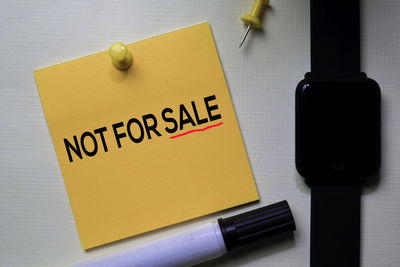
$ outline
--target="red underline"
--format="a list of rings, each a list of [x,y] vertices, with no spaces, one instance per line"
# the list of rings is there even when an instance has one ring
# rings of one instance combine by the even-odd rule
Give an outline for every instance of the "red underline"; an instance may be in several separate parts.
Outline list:
[[[182,136],[189,134],[189,133],[198,132],[204,131],[211,128],[219,126],[223,124],[223,122],[220,122],[220,123],[208,126],[204,128],[200,129],[191,130],[187,132],[184,132],[184,133],[169,137],[171,138],[169,139],[172,139]]]

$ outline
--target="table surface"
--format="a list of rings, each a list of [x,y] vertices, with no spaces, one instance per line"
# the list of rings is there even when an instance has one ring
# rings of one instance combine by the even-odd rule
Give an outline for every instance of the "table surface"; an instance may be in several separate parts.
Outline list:
[[[139,244],[213,220],[286,199],[291,205],[297,225],[294,235],[265,242],[201,265],[208,266],[309,266],[310,191],[296,171],[294,161],[294,94],[297,83],[310,68],[309,0],[288,0],[272,1],[263,21],[264,31],[251,31],[244,46],[239,50],[238,45],[245,29],[238,18],[251,8],[253,0],[231,0],[209,1],[202,0],[146,1],[66,1],[20,1],[2,0],[0,12],[0,60],[0,126],[0,266],[66,266]],[[93,249],[87,252],[82,251],[67,194],[43,112],[33,74],[34,70],[107,49],[112,42],[121,41],[128,43],[206,21],[210,22],[261,199],[258,203],[232,209],[207,216]],[[400,77],[400,1],[392,0],[378,1],[364,0],[361,8],[362,70],[379,83],[382,91],[382,166],[380,182],[365,189],[362,196],[362,267],[398,266],[400,259]]]

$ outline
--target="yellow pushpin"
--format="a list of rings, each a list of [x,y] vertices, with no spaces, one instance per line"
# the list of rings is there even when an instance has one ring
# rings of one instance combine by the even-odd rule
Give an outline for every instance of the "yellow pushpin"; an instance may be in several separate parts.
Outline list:
[[[251,28],[260,29],[262,26],[261,22],[262,12],[265,6],[269,5],[269,0],[256,0],[249,14],[246,14],[241,17],[241,20],[248,26],[244,35],[240,43],[239,48],[242,46]]]
[[[132,55],[124,44],[120,42],[116,42],[111,45],[111,46],[109,50],[109,53],[111,57],[112,63],[117,69],[124,70],[128,69],[132,64],[133,60]]]

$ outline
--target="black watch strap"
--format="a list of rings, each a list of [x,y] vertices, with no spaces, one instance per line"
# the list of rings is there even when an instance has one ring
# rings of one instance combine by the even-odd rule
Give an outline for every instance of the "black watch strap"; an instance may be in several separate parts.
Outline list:
[[[359,0],[337,1],[339,0],[311,0],[311,73],[313,76],[332,77],[350,77],[354,76],[358,77],[360,74],[360,21]]]
[[[311,267],[360,267],[360,205],[361,185],[334,185],[311,185]],[[315,78],[352,78],[361,76],[360,69],[360,19],[359,0],[340,1],[334,0],[310,0],[311,16],[311,75]]]
[[[311,185],[311,256],[310,267],[356,267],[360,266],[360,209],[361,189],[361,185]]]

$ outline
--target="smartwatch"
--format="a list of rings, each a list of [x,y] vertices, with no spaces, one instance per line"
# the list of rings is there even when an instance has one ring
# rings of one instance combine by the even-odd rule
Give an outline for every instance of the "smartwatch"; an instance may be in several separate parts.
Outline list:
[[[311,70],[297,86],[296,91],[296,169],[311,189],[311,218],[310,267],[360,267],[360,211],[361,189],[365,182],[378,174],[381,160],[381,120],[380,89],[378,84],[360,71],[360,21],[359,0],[351,0],[344,2],[333,0],[311,0]]]

